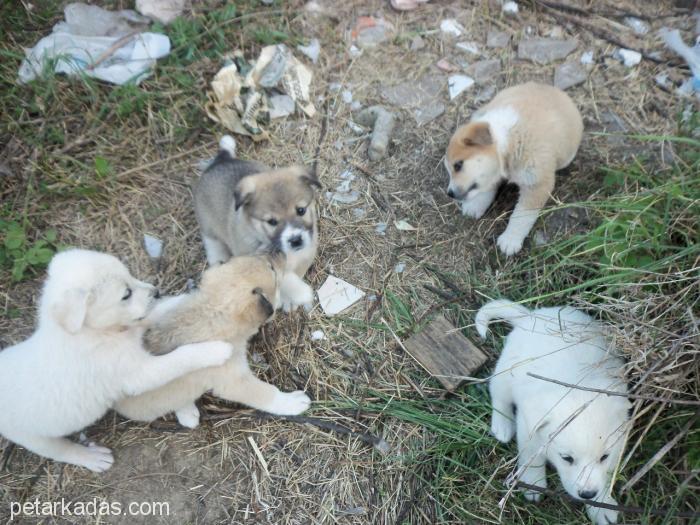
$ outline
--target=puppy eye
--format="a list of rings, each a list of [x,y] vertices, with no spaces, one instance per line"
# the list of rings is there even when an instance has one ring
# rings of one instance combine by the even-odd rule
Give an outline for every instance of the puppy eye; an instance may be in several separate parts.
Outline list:
[[[306,208],[304,207],[297,207],[296,210],[297,215],[299,216],[303,216],[306,212]]]
[[[610,454],[605,454],[600,458],[600,462],[603,462],[608,459],[609,455]]]
[[[276,226],[278,224],[278,220],[274,218],[271,218],[267,220],[267,223],[272,226]]]
[[[127,300],[132,296],[132,292],[131,288],[128,288],[128,286],[122,298],[122,301],[126,301]]]
[[[454,171],[458,172],[459,171],[461,170],[463,165],[463,161],[460,160],[460,161],[455,162],[453,166]]]
[[[568,455],[561,455],[561,458],[566,462],[570,464],[573,464],[574,460],[573,457],[572,457]]]

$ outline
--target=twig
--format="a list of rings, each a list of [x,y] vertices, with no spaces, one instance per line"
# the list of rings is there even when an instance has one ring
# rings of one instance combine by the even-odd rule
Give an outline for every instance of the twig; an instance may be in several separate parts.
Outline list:
[[[619,512],[631,514],[649,514],[659,516],[695,519],[700,518],[700,512],[686,511],[674,511],[668,508],[651,509],[633,506],[617,505],[609,504],[591,500],[584,500],[573,497],[567,493],[563,493],[518,481],[516,486],[551,496],[562,497],[571,502],[582,503],[589,506],[611,510],[615,510]]]
[[[686,424],[676,436],[667,443],[636,473],[632,477],[622,488],[621,491],[625,492],[633,486],[657,463],[666,455],[695,424],[700,418],[700,409],[695,414]]]
[[[613,391],[588,387],[567,383],[528,372],[527,375],[531,376],[531,377],[563,386],[580,390],[600,393],[608,395],[624,397],[632,399],[638,399],[657,402],[691,406],[700,406],[700,401],[666,398],[633,394]]]
[[[124,36],[119,39],[111,46],[106,50],[91,64],[85,69],[92,70],[98,66],[106,60],[112,55],[119,49],[131,41],[135,37],[141,33],[138,31],[134,31]]]
[[[317,145],[316,147],[314,159],[312,167],[312,172],[315,177],[320,180],[318,174],[317,167],[318,169],[318,162],[321,148],[326,136],[327,131],[327,127],[329,116],[329,105],[327,99],[324,105],[324,117],[321,122],[321,128]]]

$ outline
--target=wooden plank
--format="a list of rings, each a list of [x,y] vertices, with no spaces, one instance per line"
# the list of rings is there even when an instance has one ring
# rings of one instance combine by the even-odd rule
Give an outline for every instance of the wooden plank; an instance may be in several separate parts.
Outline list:
[[[471,376],[486,363],[488,357],[447,320],[442,316],[438,316],[421,331],[415,334],[404,342],[404,346],[414,359],[434,377],[438,379],[448,391],[453,391],[461,384],[465,376]]]

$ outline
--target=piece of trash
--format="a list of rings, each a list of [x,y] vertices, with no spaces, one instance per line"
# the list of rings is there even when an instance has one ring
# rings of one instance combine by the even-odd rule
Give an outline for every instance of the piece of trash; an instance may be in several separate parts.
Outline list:
[[[578,42],[572,39],[568,40],[560,40],[545,38],[530,38],[519,41],[518,50],[518,58],[529,60],[535,63],[544,65],[566,57],[576,49]]]
[[[163,249],[163,241],[157,238],[147,234],[144,234],[143,238],[144,242],[144,246],[147,253],[150,258],[154,259],[158,259],[161,257]]]
[[[474,79],[468,76],[464,75],[453,75],[448,78],[448,86],[450,98],[452,100],[454,99],[463,92],[474,85],[475,83]]]
[[[395,226],[398,230],[403,231],[415,231],[418,229],[417,228],[413,226],[405,220],[401,220],[393,222]]]
[[[174,20],[181,15],[185,7],[185,0],[136,0],[135,8],[140,13],[166,25]]]
[[[165,35],[145,31],[150,21],[133,10],[109,11],[96,6],[79,3],[70,3],[64,9],[65,21],[58,22],[53,28],[53,32],[40,40],[34,47],[27,50],[18,72],[19,83],[26,83],[41,75],[47,64],[51,64],[54,72],[70,75],[82,74],[118,85],[129,83],[138,84],[149,75],[157,60],[170,53],[170,39]]]
[[[454,19],[445,19],[441,21],[440,30],[445,34],[450,35],[456,37],[460,36],[466,32],[465,28]]]
[[[537,230],[534,234],[533,239],[535,246],[539,246],[537,247],[543,246],[547,244],[549,240],[542,230]]]
[[[505,1],[502,6],[502,10],[505,14],[514,15],[518,13],[519,9],[518,5],[516,2],[512,1]]]
[[[457,71],[460,68],[458,68],[452,64],[446,59],[445,60],[444,58],[439,60],[436,64],[437,67],[441,70],[449,73]]]
[[[324,312],[328,316],[333,316],[345,310],[354,304],[364,296],[364,292],[347,282],[330,274],[325,282],[317,292],[319,303]]]
[[[341,97],[344,103],[349,104],[353,101],[353,96],[351,91],[346,89],[341,92]]]
[[[352,41],[361,49],[374,47],[388,39],[393,29],[393,25],[387,21],[381,18],[377,18],[366,16],[362,16],[358,18],[355,26],[351,33]]]
[[[327,339],[323,331],[321,330],[316,330],[311,333],[311,340],[314,341],[318,341],[325,340]]]
[[[700,92],[700,45],[696,45],[692,48],[686,45],[677,29],[673,30],[663,27],[658,32],[668,47],[674,51],[686,61],[691,69],[692,77],[689,81],[684,82],[684,86],[680,87],[686,89],[690,87],[697,92]],[[700,16],[698,19],[698,25],[700,25]]]
[[[560,89],[564,90],[582,83],[586,80],[588,75],[586,69],[576,62],[565,62],[556,68],[554,76],[554,85]]]
[[[349,53],[351,57],[355,58],[361,55],[363,51],[353,44],[349,49]]]
[[[346,169],[340,174],[340,178],[344,180],[355,180],[356,177],[352,171],[348,169]]]
[[[317,63],[320,53],[321,47],[320,42],[317,38],[313,38],[307,46],[298,45],[297,48],[300,52],[309,58],[315,64]]]
[[[352,208],[352,213],[355,218],[360,219],[364,218],[366,215],[367,211],[362,207]]]
[[[490,48],[504,48],[508,46],[510,42],[510,35],[505,32],[492,30],[487,33],[487,37],[486,46]]]
[[[265,140],[270,137],[264,127],[270,119],[269,103],[269,90],[275,89],[292,98],[297,106],[309,117],[313,117],[316,110],[310,98],[311,71],[297,59],[284,44],[265,46],[256,61],[248,63],[240,50],[233,52],[233,62],[224,66],[215,76],[211,83],[212,90],[208,94],[209,101],[206,106],[206,112],[211,119],[222,124],[227,129],[238,134],[249,136],[255,141]]]
[[[268,99],[269,109],[269,118],[272,119],[282,118],[290,115],[294,113],[296,104],[295,105],[294,99],[287,95],[273,95]]]
[[[629,68],[633,67],[637,65],[641,62],[642,56],[639,52],[629,49],[619,48],[613,55],[614,57],[623,62],[624,65]]]
[[[395,273],[399,274],[404,272],[406,265],[405,263],[401,262],[396,264],[394,269]]]
[[[411,43],[409,49],[412,51],[416,51],[421,49],[425,47],[425,42],[423,38],[419,35],[416,35],[411,41]]]
[[[483,60],[475,62],[468,67],[465,72],[470,76],[478,83],[483,84],[489,81],[499,73],[500,73],[502,68],[500,59],[490,59],[488,60]]]
[[[340,193],[346,193],[350,191],[350,187],[352,180],[353,179],[347,179],[342,182],[336,187],[336,191]]]
[[[347,193],[341,192],[327,192],[326,195],[327,199],[332,203],[345,204],[351,204],[355,202],[359,199],[359,193],[357,190],[353,190]]]
[[[390,5],[395,9],[399,11],[404,11],[416,9],[420,5],[428,2],[430,0],[391,0]]]
[[[377,223],[375,227],[375,231],[380,235],[385,235],[387,228],[387,223],[379,222],[381,223]]]
[[[481,51],[478,43],[474,41],[466,41],[462,42],[455,43],[455,47],[463,51],[476,55],[480,55]]]
[[[649,31],[649,25],[645,22],[635,17],[625,17],[623,20],[624,24],[632,29],[636,34],[641,35],[647,34]]]
[[[453,391],[466,379],[472,377],[475,372],[486,363],[488,357],[465,337],[460,331],[442,316],[438,316],[424,328],[405,341],[403,345],[411,356],[449,391]]]
[[[594,53],[591,49],[590,51],[587,51],[582,54],[580,59],[580,63],[584,65],[590,65],[594,63]]]
[[[368,150],[368,155],[371,161],[376,161],[382,159],[386,154],[394,127],[395,123],[395,119],[394,114],[386,110],[383,106],[376,105],[365,109],[355,117],[359,124],[373,129]]]
[[[416,80],[409,80],[393,86],[383,86],[380,93],[387,101],[396,106],[414,110],[414,117],[418,125],[425,124],[445,112],[445,107],[441,100],[441,93],[444,88],[444,75],[426,74]]]

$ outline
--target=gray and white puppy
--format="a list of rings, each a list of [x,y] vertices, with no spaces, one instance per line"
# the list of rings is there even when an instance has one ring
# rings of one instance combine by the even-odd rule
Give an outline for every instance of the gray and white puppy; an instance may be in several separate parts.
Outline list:
[[[281,305],[287,311],[302,305],[309,308],[313,301],[313,289],[302,279],[314,260],[318,247],[318,230],[314,187],[320,187],[319,180],[304,167],[296,166],[274,169],[260,163],[236,159],[236,143],[231,136],[225,135],[220,141],[218,154],[205,170],[194,189],[195,212],[200,228],[208,263],[214,265],[228,261],[232,256],[251,255],[278,247],[287,255],[286,271],[281,286]]]

